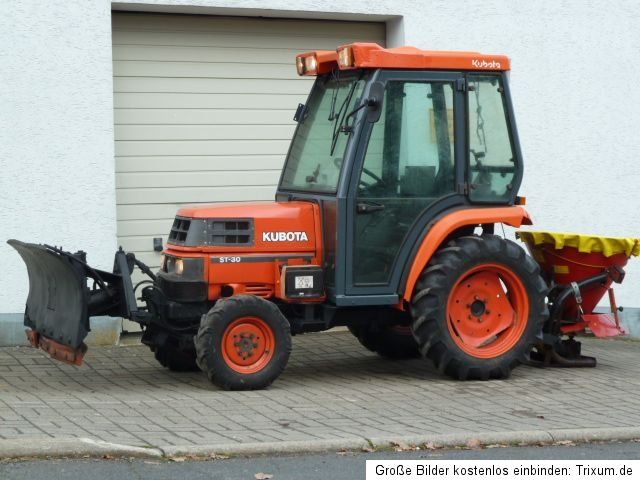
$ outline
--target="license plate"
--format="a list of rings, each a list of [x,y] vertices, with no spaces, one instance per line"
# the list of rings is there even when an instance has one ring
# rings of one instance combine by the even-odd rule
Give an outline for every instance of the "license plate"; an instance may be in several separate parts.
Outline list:
[[[298,289],[312,289],[313,287],[313,276],[296,276],[295,279],[295,288]]]

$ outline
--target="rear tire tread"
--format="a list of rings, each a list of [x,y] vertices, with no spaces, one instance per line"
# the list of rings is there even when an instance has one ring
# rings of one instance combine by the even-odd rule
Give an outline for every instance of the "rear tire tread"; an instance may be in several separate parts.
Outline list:
[[[471,379],[486,380],[492,378],[506,378],[510,376],[512,369],[527,361],[531,350],[537,339],[548,316],[548,312],[545,299],[548,288],[541,276],[538,264],[515,243],[494,235],[485,234],[481,236],[465,236],[452,241],[448,246],[437,252],[418,279],[412,300],[411,309],[413,317],[412,330],[423,357],[431,359],[438,371],[460,380]],[[496,262],[507,266],[517,273],[527,288],[530,304],[528,323],[518,343],[499,357],[488,359],[482,359],[466,354],[453,341],[447,327],[447,304],[450,290],[455,282],[470,265],[477,265],[486,262]]]

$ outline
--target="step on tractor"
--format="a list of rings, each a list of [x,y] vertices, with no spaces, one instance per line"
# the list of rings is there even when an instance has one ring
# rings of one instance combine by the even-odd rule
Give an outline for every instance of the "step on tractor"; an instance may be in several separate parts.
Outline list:
[[[160,365],[176,371],[202,370],[213,383],[225,389],[259,389],[269,386],[285,369],[292,347],[291,336],[345,325],[364,347],[388,358],[425,357],[442,373],[461,380],[504,378],[519,364],[594,366],[596,360],[582,356],[575,334],[587,330],[603,336],[623,333],[610,284],[622,281],[626,259],[638,253],[637,240],[543,233],[522,233],[531,255],[518,244],[499,235],[504,224],[515,228],[533,223],[518,192],[524,171],[508,80],[510,61],[506,56],[463,52],[425,51],[410,47],[384,49],[375,44],[353,43],[331,51],[312,51],[295,57],[298,75],[316,77],[309,96],[292,117],[297,124],[273,202],[187,206],[179,210],[172,224],[159,271],[154,272],[132,254],[119,249],[111,272],[90,267],[83,251],[71,253],[56,247],[9,240],[27,265],[30,286],[24,320],[30,342],[57,359],[80,366],[92,317],[106,316],[127,318],[142,325],[142,342],[150,347]],[[611,292],[612,314],[592,312],[604,293]],[[131,274],[137,267],[148,279],[134,284]]]

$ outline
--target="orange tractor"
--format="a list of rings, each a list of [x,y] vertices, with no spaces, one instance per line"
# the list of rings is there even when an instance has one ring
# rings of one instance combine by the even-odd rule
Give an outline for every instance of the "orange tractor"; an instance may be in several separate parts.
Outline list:
[[[274,203],[196,206],[179,209],[171,228],[160,271],[154,273],[131,253],[117,251],[112,273],[89,267],[84,252],[69,253],[57,248],[9,240],[28,266],[30,285],[24,321],[32,344],[69,363],[81,365],[91,316],[109,315],[131,319],[143,327],[142,341],[152,349],[159,363],[173,370],[202,369],[213,383],[227,389],[255,389],[269,386],[284,370],[291,351],[291,336],[345,325],[365,347],[387,357],[426,357],[443,373],[459,379],[505,378],[519,363],[590,365],[589,357],[582,357],[572,335],[589,327],[575,303],[577,295],[564,293],[571,286],[554,283],[553,272],[543,278],[539,264],[517,244],[493,233],[496,225],[518,227],[532,223],[518,192],[524,171],[508,83],[509,58],[470,52],[432,52],[409,47],[385,49],[373,44],[355,43],[330,51],[315,51],[296,56],[298,74],[317,77],[306,104],[299,104],[294,119],[298,124],[288,152]],[[597,269],[598,285],[622,280],[621,260]],[[137,266],[149,279],[133,285],[131,275]],[[549,319],[549,305],[556,317]]]

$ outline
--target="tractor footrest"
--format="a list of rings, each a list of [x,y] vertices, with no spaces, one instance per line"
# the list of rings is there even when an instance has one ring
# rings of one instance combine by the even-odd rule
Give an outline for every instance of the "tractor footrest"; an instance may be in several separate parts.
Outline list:
[[[32,330],[27,330],[26,334],[30,344],[35,348],[39,348],[48,353],[51,357],[55,359],[71,365],[81,366],[88,347],[83,343],[77,348],[73,348],[62,344],[44,336],[37,332]]]

